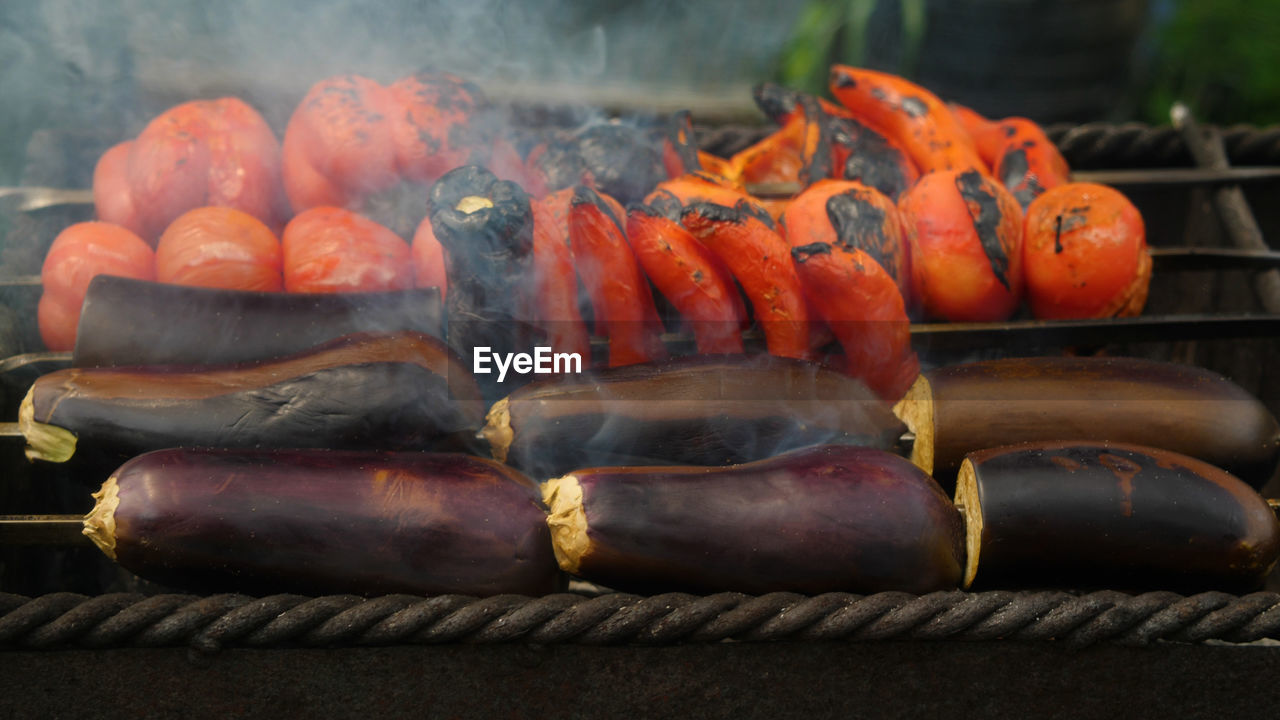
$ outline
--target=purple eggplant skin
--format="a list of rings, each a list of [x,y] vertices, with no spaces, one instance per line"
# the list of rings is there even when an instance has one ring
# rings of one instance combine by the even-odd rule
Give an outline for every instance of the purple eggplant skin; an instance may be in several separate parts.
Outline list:
[[[482,421],[483,401],[472,375],[439,339],[419,332],[351,334],[298,354],[265,361],[224,366],[152,366],[105,368],[70,368],[43,375],[34,384],[20,416],[40,424],[64,429],[74,435],[70,450],[85,463],[110,468],[141,452],[171,447],[376,449],[391,450],[457,449],[471,442]],[[28,457],[56,461],[66,459],[66,441],[46,442],[48,435],[28,432]]]
[[[435,288],[380,292],[328,294],[241,291],[190,287],[103,275],[91,280],[83,306],[71,363],[76,367],[96,367],[183,364],[218,364],[256,361],[296,353],[344,335],[363,332],[415,331],[442,338],[444,310],[439,291]]]
[[[142,455],[122,465],[97,494],[99,504],[86,518],[86,533],[123,567],[150,581],[198,591],[371,595],[391,593],[488,595],[507,594],[542,595],[563,588],[536,485],[517,471],[490,460],[459,454],[357,452],[353,451],[247,451],[168,449]]]
[[[812,363],[765,355],[748,357],[706,356],[627,366],[536,381],[517,390],[491,408],[484,431],[495,457],[541,479],[582,467],[605,465],[727,465],[763,459],[787,451],[818,444],[849,444],[887,449],[895,445],[906,428],[887,405],[857,379]]]
[[[551,511],[549,520],[561,569],[603,586],[640,592],[670,591],[763,593],[781,591],[804,593],[901,591],[919,593],[956,588],[961,578],[964,547],[961,517],[934,480],[901,457],[880,450],[847,446],[817,446],[734,467],[603,467],[584,469],[544,483],[543,496]]]
[[[1241,592],[1258,588],[1280,557],[1280,524],[1266,501],[1241,480],[1200,460],[1161,449],[1106,443],[1035,443],[992,449],[968,455],[962,467],[956,498],[966,517],[968,556],[965,582],[985,589],[1049,587],[1069,589],[1110,588],[1132,590],[1222,591]]]
[[[1229,471],[1256,489],[1264,486],[1274,474],[1280,451],[1280,425],[1266,406],[1238,385],[1213,371],[1192,366],[1125,357],[1033,357],[988,361],[945,367],[924,373],[895,409],[917,436],[911,458],[949,490],[953,489],[957,471],[967,452],[1024,442],[1080,441],[1126,443],[1161,448],[1188,455]]]

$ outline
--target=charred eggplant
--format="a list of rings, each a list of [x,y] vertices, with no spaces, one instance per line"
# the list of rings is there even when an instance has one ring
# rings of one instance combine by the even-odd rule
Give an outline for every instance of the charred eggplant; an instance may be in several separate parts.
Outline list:
[[[961,464],[955,502],[963,509],[967,527],[965,587],[1050,587],[1244,591],[1258,587],[1280,557],[1280,524],[1265,500],[1237,478],[1200,460],[1165,450],[1129,445],[1097,443],[1038,443],[971,453]]]
[[[533,345],[532,314],[526,309],[531,291],[528,279],[532,277],[533,225],[532,210],[527,194],[514,182],[498,180],[490,171],[477,166],[463,166],[446,173],[430,190],[432,230],[444,248],[449,287],[446,302],[448,344],[470,367],[473,355],[481,347],[502,355],[529,351]]]
[[[454,454],[349,452],[316,450],[283,452],[168,449],[145,454],[122,465],[94,496],[98,503],[84,519],[85,532],[107,555],[141,577],[172,586],[207,591],[385,594],[389,593],[494,595],[503,593],[544,594],[562,587],[536,485],[512,469],[486,459]]]
[[[329,448],[428,449],[472,435],[482,421],[483,404],[472,376],[439,340],[422,333],[403,333],[350,335],[301,353],[275,360],[218,367],[190,366],[147,366],[116,368],[69,368],[44,375],[34,383],[20,410],[20,423],[28,440],[27,457],[60,463],[84,452],[114,465],[143,451],[182,446],[253,448],[325,447]]]
[[[863,445],[887,449],[897,442],[904,428],[887,405],[858,380],[812,363],[764,355],[751,357],[698,357],[616,368],[530,383],[492,406],[483,432],[496,457],[542,479],[588,465],[643,465],[666,464],[723,465],[757,460],[800,447],[822,443]]]
[[[547,482],[543,488],[557,560],[563,570],[606,586],[647,592],[662,590],[819,593],[830,591],[874,592],[891,590],[920,593],[956,587],[964,561],[961,517],[935,482],[905,459],[883,451],[845,446],[818,446],[755,462],[724,468],[690,467],[602,467],[580,470]]]
[[[82,367],[251,362],[296,353],[342,336],[360,332],[416,331],[443,338],[443,306],[436,288],[381,292],[330,294],[256,292],[187,287],[102,275],[92,279],[85,299],[72,365]]]
[[[966,453],[997,446],[1025,442],[1074,440],[1129,443],[1166,449],[1195,457],[1233,473],[1257,489],[1267,482],[1273,473],[1280,448],[1280,426],[1266,407],[1249,393],[1219,374],[1197,367],[1132,358],[1066,357],[1042,357],[998,360],[946,367],[924,373],[895,409],[916,436],[911,459],[949,490]]]

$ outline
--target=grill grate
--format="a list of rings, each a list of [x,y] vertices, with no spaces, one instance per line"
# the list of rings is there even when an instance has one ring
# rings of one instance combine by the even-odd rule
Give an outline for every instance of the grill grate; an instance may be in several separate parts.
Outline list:
[[[1169,181],[1133,184],[1127,191],[1143,213],[1158,260],[1146,316],[1134,319],[1046,323],[1022,318],[1007,323],[972,325],[917,325],[912,332],[926,364],[940,364],[976,354],[1027,354],[1071,348],[1150,357],[1206,366],[1231,377],[1280,415],[1280,373],[1268,372],[1280,335],[1280,261],[1265,239],[1280,232],[1280,204],[1259,200],[1277,193],[1280,182],[1270,166],[1280,166],[1280,128],[1201,128],[1184,116],[1177,127],[1095,124],[1048,129],[1074,167],[1096,172],[1155,168],[1184,170]],[[102,613],[123,613],[156,595],[147,607],[177,610],[179,603],[161,589],[123,573],[93,549],[0,546],[0,588],[22,594],[3,596],[0,630],[19,612],[26,632],[84,643],[82,635],[49,627],[79,613],[101,623],[125,621]],[[1093,602],[1101,609],[1089,622],[1105,617],[1114,624],[1097,631],[1097,638],[1250,639],[1275,637],[1276,598],[1269,596],[1186,598],[1167,594],[1131,600],[1110,593],[1101,605],[1095,596],[1055,596],[1066,614]],[[0,365],[3,420],[16,417],[16,406],[35,376],[69,362],[69,357],[41,355],[33,321],[38,284],[0,284]],[[6,468],[6,481],[0,487],[0,513],[80,513],[89,509],[88,491],[100,481],[65,469],[29,465],[22,457],[20,443],[0,440],[0,465]],[[0,277],[34,276],[52,237],[67,224],[89,218],[87,208],[73,205],[19,211],[16,198],[0,198],[0,215],[10,228],[0,259]],[[1045,596],[1033,593],[956,593],[936,608],[923,598],[894,597],[894,612],[923,603],[934,609],[920,620],[964,615],[963,608],[983,607],[987,624]],[[773,607],[782,600],[736,596],[729,602],[686,598],[652,620],[696,606],[704,623],[726,622],[756,605]],[[67,186],[65,151],[44,167],[40,153],[57,144],[53,136],[36,134],[26,179],[31,184]],[[699,128],[700,143],[710,151],[727,155],[759,138],[765,130],[752,127]],[[487,611],[486,618],[505,617],[520,611],[549,619],[588,602],[579,595],[551,611],[527,600]],[[312,603],[332,610],[318,625],[367,602],[290,598],[287,611]],[[1221,173],[1239,165],[1251,168],[1246,185],[1232,185]],[[29,600],[25,597],[70,591],[104,599]],[[81,143],[82,161],[90,163],[101,147]],[[1236,629],[1268,624],[1258,635],[1245,638]],[[8,635],[0,644],[29,643],[31,635]],[[934,633],[936,637],[969,637],[970,629]],[[916,637],[922,624],[888,637]],[[1221,633],[1204,629],[1213,617],[1223,622]],[[666,339],[678,349],[691,339],[671,335]],[[1152,631],[1157,618],[1170,618],[1168,628]],[[247,598],[228,604],[222,612],[246,606]],[[785,603],[789,609],[810,601],[789,597]],[[844,597],[841,609],[866,602]],[[463,602],[450,612],[474,610]],[[686,635],[675,634],[670,642],[686,641]],[[194,635],[170,641],[191,642]]]

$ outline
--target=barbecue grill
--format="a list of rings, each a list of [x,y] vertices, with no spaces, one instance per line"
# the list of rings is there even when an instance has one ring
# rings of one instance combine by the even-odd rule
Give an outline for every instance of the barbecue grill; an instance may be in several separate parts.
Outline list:
[[[0,440],[0,514],[32,516],[25,525],[12,516],[0,525],[0,708],[13,716],[67,714],[88,708],[108,717],[199,709],[222,716],[253,710],[285,715],[357,700],[392,711],[543,716],[594,714],[640,707],[660,715],[721,716],[746,712],[797,715],[855,706],[887,717],[906,707],[1013,717],[1044,706],[1071,707],[1076,717],[1109,716],[1120,701],[1134,714],[1249,716],[1267,713],[1280,692],[1263,680],[1280,662],[1280,593],[1225,594],[1015,592],[798,596],[786,594],[640,597],[581,586],[572,594],[533,598],[291,596],[181,595],[121,572],[92,547],[61,547],[80,530],[36,517],[87,511],[87,490],[102,480],[26,463],[18,440]],[[1049,132],[1079,175],[1120,186],[1143,211],[1157,266],[1144,316],[1122,320],[916,325],[912,340],[927,366],[971,358],[1064,351],[1142,356],[1203,366],[1227,375],[1280,413],[1280,376],[1269,369],[1280,339],[1280,256],[1265,241],[1280,232],[1280,209],[1269,200],[1280,185],[1280,128],[1202,127],[1179,110],[1169,127],[1098,124],[1050,127]],[[76,197],[55,195],[46,207],[22,194],[0,200],[12,226],[0,265],[2,420],[16,420],[17,404],[36,375],[68,364],[67,355],[40,353],[34,322],[39,262],[56,230],[91,213]],[[81,188],[104,139],[69,139],[51,131],[32,139],[26,185]],[[698,127],[700,146],[726,156],[763,135],[758,126]],[[673,348],[689,344],[689,337],[667,336]],[[1275,478],[1262,494],[1277,495]]]

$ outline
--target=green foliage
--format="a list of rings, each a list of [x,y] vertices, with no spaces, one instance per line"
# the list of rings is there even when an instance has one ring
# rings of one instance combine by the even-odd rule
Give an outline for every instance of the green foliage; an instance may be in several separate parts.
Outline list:
[[[1154,54],[1149,72],[1150,80],[1143,108],[1146,121],[1167,124],[1170,103],[1180,100],[1188,104],[1202,121],[1224,124],[1244,122],[1265,125],[1280,124],[1280,3],[1275,0],[1174,0],[1170,17],[1154,31]]]

